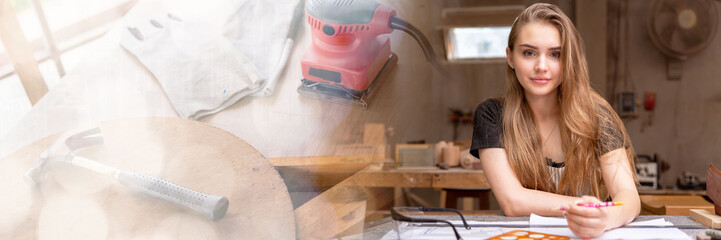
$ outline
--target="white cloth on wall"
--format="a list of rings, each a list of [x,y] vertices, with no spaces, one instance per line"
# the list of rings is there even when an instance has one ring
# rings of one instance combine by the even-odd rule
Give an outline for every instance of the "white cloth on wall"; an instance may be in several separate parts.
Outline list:
[[[121,37],[121,45],[138,58],[147,69],[155,76],[162,86],[172,105],[181,117],[191,119],[198,119],[202,117],[222,110],[262,87],[263,81],[254,64],[247,57],[235,49],[229,40],[225,39],[220,33],[215,32],[200,20],[174,14],[165,14],[160,16],[137,23],[127,23],[127,29]]]

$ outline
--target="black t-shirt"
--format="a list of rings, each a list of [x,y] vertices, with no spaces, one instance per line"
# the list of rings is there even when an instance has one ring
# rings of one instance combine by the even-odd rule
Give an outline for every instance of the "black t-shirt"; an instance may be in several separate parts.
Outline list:
[[[489,99],[478,105],[474,113],[474,121],[473,134],[470,152],[474,157],[479,158],[479,149],[490,148],[503,148],[502,143],[500,138],[503,134],[502,113],[503,107],[501,101],[498,99]]]
[[[501,137],[503,134],[503,105],[500,99],[489,99],[479,104],[474,113],[474,123],[473,134],[470,152],[473,156],[479,158],[479,150],[486,148],[503,148]],[[596,145],[597,151],[603,154],[619,148],[623,146],[623,139],[621,131],[618,127],[611,123],[607,122],[601,122],[599,131],[606,134],[598,134],[599,138]],[[608,110],[602,110],[606,108],[600,108],[603,114],[613,114]]]

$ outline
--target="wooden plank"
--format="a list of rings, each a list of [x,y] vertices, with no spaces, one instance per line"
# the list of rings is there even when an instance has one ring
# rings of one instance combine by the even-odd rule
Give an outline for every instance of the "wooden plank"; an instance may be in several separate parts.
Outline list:
[[[53,31],[55,42],[59,44],[58,53],[63,54],[96,39],[104,35],[110,27],[109,24],[125,15],[139,0],[128,0],[113,7],[93,15],[83,20],[59,29]],[[39,49],[45,47],[46,40],[41,37],[34,39],[29,39],[28,42],[33,49]],[[10,64],[6,58],[7,54],[4,52],[0,54],[0,65]],[[42,62],[53,57],[46,55],[38,58],[37,61]],[[97,29],[101,29],[99,32]]]
[[[39,70],[37,61],[34,58],[33,50],[27,41],[21,29],[14,11],[8,0],[0,0],[0,40],[2,40],[11,62],[19,78],[32,105],[36,104],[48,90],[48,89]]]
[[[696,209],[691,209],[689,212],[689,216],[694,220],[707,226],[711,228],[717,229],[721,229],[721,216],[716,215],[706,210]]]
[[[694,196],[672,195],[667,196],[661,195],[641,195],[642,210],[643,209],[654,214],[665,215],[688,216],[690,209],[701,209],[713,211],[713,205],[700,196]]]
[[[45,41],[49,50],[49,56],[54,62],[59,76],[62,77],[65,75],[65,70],[61,61],[60,56],[61,54],[57,47],[57,43],[54,37],[53,31],[51,30],[45,15],[45,12],[42,5],[39,0],[32,0],[32,4],[37,16],[44,36],[46,41]]]
[[[715,210],[716,215],[721,215],[721,172],[711,163],[707,172],[707,194],[712,201],[714,202]]]
[[[374,153],[366,154],[331,156],[295,157],[286,157],[272,158],[268,159],[285,181],[287,187],[290,192],[305,192],[309,191],[316,192],[322,192],[334,186],[345,179],[374,163],[378,162],[379,156]]]
[[[366,217],[365,221],[368,222],[377,221],[387,217],[390,217],[391,215],[390,210],[378,210],[367,216]]]
[[[319,166],[315,165],[309,166],[300,166],[276,167],[276,169],[284,180],[289,191],[292,192],[321,192],[325,191],[341,182],[359,171],[364,166],[360,166],[353,164],[355,165],[325,165]]]
[[[423,188],[430,188],[432,184],[431,174],[420,172],[389,171],[377,170],[372,170],[370,171],[362,171],[354,175],[353,183],[358,186],[375,187],[400,187]]]
[[[378,187],[397,187],[420,188],[490,188],[483,171],[459,169],[442,170],[434,167],[420,167],[418,168],[410,168],[391,170],[386,170],[374,169],[362,171],[354,175],[354,183],[359,186]]]
[[[433,173],[432,186],[434,188],[468,188],[472,189],[485,188],[490,188],[490,185],[487,180],[483,171],[473,170],[465,171],[443,173]]]
[[[376,161],[377,156],[373,153],[367,154],[344,155],[326,156],[320,156],[298,157],[286,157],[268,158],[268,161],[274,166],[305,166],[340,165],[364,165],[359,170],[371,163],[377,162]]]
[[[643,190],[639,189],[638,192],[641,195],[693,195],[706,195],[706,190],[691,190],[671,189],[667,189],[647,190]]]

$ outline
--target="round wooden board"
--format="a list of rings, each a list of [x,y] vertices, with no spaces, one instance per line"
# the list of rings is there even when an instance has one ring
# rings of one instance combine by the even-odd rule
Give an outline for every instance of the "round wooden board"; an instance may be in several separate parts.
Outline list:
[[[244,141],[224,131],[204,123],[174,118],[145,118],[120,120],[98,123],[105,143],[74,151],[75,154],[116,168],[150,174],[198,191],[227,197],[230,203],[228,211],[223,219],[212,221],[193,211],[128,189],[111,178],[76,167],[65,165],[52,166],[41,183],[34,187],[23,180],[23,173],[36,164],[42,151],[65,134],[48,137],[23,148],[0,161],[0,215],[0,239],[7,239],[294,239],[296,234],[294,212],[286,186],[274,167],[257,151]],[[94,127],[89,126],[66,132],[75,132]]]

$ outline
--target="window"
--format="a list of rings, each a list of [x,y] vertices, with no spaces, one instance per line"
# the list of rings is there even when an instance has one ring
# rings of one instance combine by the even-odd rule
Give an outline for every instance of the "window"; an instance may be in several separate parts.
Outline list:
[[[443,9],[439,23],[439,28],[443,31],[446,54],[446,59],[452,63],[478,63],[504,61],[505,55],[505,50],[509,33],[514,19],[524,8],[524,6],[516,5],[504,5],[500,6],[467,7],[461,8],[449,8]]]
[[[450,60],[479,59],[483,59],[504,58],[506,54],[505,51],[511,27],[455,27],[449,29],[449,50],[446,57]]]

